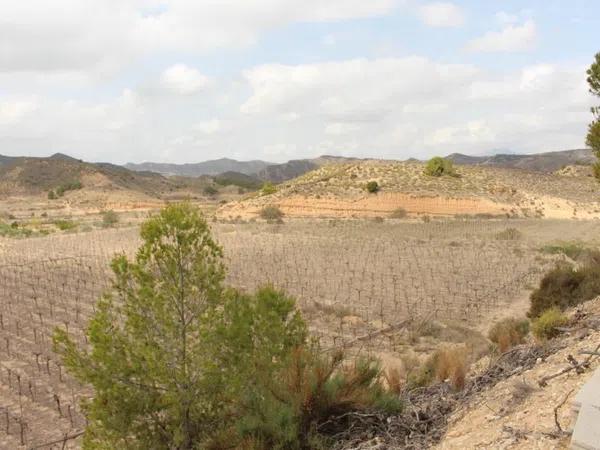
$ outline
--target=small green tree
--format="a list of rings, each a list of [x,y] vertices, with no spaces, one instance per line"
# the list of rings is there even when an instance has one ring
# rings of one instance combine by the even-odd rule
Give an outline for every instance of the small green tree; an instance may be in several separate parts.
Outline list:
[[[427,163],[424,170],[424,173],[429,176],[440,177],[446,175],[453,176],[457,175],[454,170],[452,161],[441,157],[432,157]]]
[[[370,193],[374,193],[378,192],[380,188],[378,183],[376,182],[378,181],[370,181],[365,185],[365,189]]]
[[[591,108],[594,119],[589,126],[585,144],[590,147],[598,159],[600,159],[600,106],[596,106]],[[587,81],[589,85],[589,92],[600,98],[600,52],[595,55],[594,61],[587,71]],[[594,173],[596,178],[600,179],[600,161],[594,165]]]
[[[133,262],[123,255],[114,258],[111,265],[114,275],[113,289],[102,297],[87,330],[90,349],[79,348],[63,329],[57,329],[54,338],[57,352],[62,355],[66,366],[80,380],[93,386],[96,394],[84,407],[88,422],[84,443],[85,448],[193,449],[203,436],[219,424],[219,391],[214,388],[209,374],[214,371],[214,360],[206,347],[206,337],[215,318],[223,292],[224,269],[221,263],[221,249],[211,238],[208,226],[197,210],[186,204],[169,206],[143,224],[141,230],[142,243]]]
[[[207,223],[189,203],[169,206],[143,224],[141,230],[142,244],[132,262],[124,254],[114,258],[111,265],[114,275],[113,288],[100,299],[86,332],[88,345],[81,347],[62,329],[57,329],[54,336],[55,350],[60,354],[67,369],[80,380],[94,388],[94,397],[83,405],[88,424],[83,442],[85,449],[128,449],[189,450],[202,448],[305,449],[324,439],[319,425],[326,424],[330,417],[352,410],[397,411],[401,406],[399,398],[385,389],[381,381],[379,366],[373,361],[348,371],[341,365],[342,357],[327,358],[315,343],[309,342],[307,328],[291,298],[271,287],[262,288],[254,294],[245,294],[223,287],[224,271],[221,248],[212,240]]]
[[[261,195],[269,195],[273,194],[277,192],[277,188],[273,185],[273,183],[266,181],[263,185],[261,189]]]

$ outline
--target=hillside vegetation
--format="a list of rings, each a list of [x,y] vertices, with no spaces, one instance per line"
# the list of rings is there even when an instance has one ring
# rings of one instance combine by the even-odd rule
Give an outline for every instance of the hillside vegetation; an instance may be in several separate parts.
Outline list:
[[[360,217],[386,216],[399,208],[404,208],[411,216],[423,214],[450,216],[457,214],[489,214],[507,216],[573,218],[600,217],[600,206],[597,202],[600,188],[592,176],[578,177],[529,172],[523,170],[474,166],[455,166],[455,176],[432,177],[424,174],[424,165],[416,162],[399,162],[365,161],[340,164],[330,164],[279,185],[276,193],[266,196],[248,198],[243,201],[226,205],[218,212],[221,217],[254,216],[258,210],[268,204],[274,204],[280,207],[287,216]],[[378,186],[377,193],[369,193],[366,188],[369,182],[376,182]]]

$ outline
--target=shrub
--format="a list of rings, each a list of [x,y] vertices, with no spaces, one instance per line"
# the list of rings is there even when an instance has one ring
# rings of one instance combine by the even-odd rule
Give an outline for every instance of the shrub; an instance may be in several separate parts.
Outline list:
[[[9,225],[5,223],[0,221],[0,236],[5,237],[17,238],[22,237],[26,237],[30,236],[33,232],[31,229],[20,226],[17,222],[14,222]]]
[[[263,219],[270,221],[279,221],[283,219],[284,214],[278,206],[273,205],[269,205],[262,208],[259,212],[259,216]]]
[[[505,352],[514,346],[522,343],[529,332],[529,321],[525,319],[505,318],[495,323],[488,334],[489,339],[496,344],[501,352]]]
[[[77,223],[74,222],[70,220],[64,219],[54,220],[54,224],[59,230],[63,231],[67,231],[75,229],[77,227]]]
[[[102,222],[104,227],[111,227],[115,225],[119,222],[119,217],[115,211],[112,210],[102,211]]]
[[[549,339],[555,337],[561,333],[556,327],[562,327],[568,324],[569,320],[567,316],[562,313],[558,307],[554,307],[549,309],[548,309],[540,315],[537,319],[533,321],[532,328],[532,332],[538,339],[543,340]]]
[[[398,208],[397,208],[390,214],[390,218],[397,219],[401,219],[407,217],[407,212],[404,208],[400,207]]]
[[[452,161],[441,157],[432,157],[427,163],[424,170],[425,175],[439,177],[446,175],[451,176],[456,176],[456,172],[454,170]]]
[[[495,238],[498,240],[519,240],[522,238],[522,234],[518,229],[514,228],[508,228],[504,230],[497,233],[496,232]]]
[[[557,307],[561,309],[576,305],[589,300],[600,294],[600,265],[596,264],[590,264],[577,269],[570,265],[561,265],[548,272],[542,279],[538,288],[530,294],[530,300],[531,303],[528,315],[531,319],[539,316],[546,310],[553,307]]]
[[[370,193],[374,193],[378,192],[380,188],[377,182],[378,181],[370,181],[365,185],[365,189]]]
[[[269,387],[264,390],[260,387],[251,391],[246,410],[238,425],[242,438],[262,443],[256,448],[265,449],[299,449],[328,447],[327,435],[337,431],[335,421],[329,425],[328,419],[353,411],[378,410],[388,414],[400,412],[402,405],[399,396],[384,386],[382,374],[378,363],[370,359],[361,359],[349,366],[342,366],[342,354],[338,353],[330,357],[319,356],[315,350],[299,349],[294,351],[289,362],[274,378],[274,383],[269,382]]]
[[[430,384],[435,380],[440,382],[448,380],[453,388],[457,390],[462,390],[466,379],[466,375],[468,371],[468,363],[467,352],[464,347],[456,346],[443,346],[434,352],[416,372],[409,377],[409,384],[416,386],[426,386]]]
[[[70,182],[64,183],[57,187],[56,190],[56,196],[61,197],[68,191],[82,189],[82,183],[79,181],[72,181]]]
[[[51,190],[48,192],[48,196],[47,196],[49,200],[53,200],[57,199],[57,196],[53,190]]]
[[[264,195],[269,195],[273,194],[277,192],[277,187],[270,182],[265,182],[262,187],[261,190],[261,195],[266,196]]]
[[[545,245],[541,248],[541,252],[549,254],[563,254],[571,259],[576,260],[587,250],[581,243],[575,242],[557,242],[559,243]]]
[[[600,180],[600,162],[597,162],[592,165],[593,175],[596,178]]]
[[[208,196],[213,196],[217,194],[218,192],[218,190],[212,186],[208,185],[210,186],[206,186],[203,190],[203,193]]]

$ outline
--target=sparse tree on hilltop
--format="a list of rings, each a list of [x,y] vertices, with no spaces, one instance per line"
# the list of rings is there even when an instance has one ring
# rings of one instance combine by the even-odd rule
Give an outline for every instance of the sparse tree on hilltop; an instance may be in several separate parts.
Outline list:
[[[446,175],[452,176],[456,176],[456,172],[454,171],[453,164],[451,160],[440,157],[432,157],[427,163],[424,170],[424,173],[429,176],[440,177]]]

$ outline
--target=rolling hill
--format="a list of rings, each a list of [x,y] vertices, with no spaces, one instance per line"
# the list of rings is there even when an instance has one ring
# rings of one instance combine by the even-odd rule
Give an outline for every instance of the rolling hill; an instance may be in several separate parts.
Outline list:
[[[432,177],[423,174],[424,163],[371,160],[326,165],[294,179],[280,184],[276,193],[264,196],[256,195],[239,202],[232,202],[220,208],[218,216],[226,218],[256,217],[264,206],[277,205],[288,217],[391,217],[396,211],[403,210],[408,217],[431,216],[479,215],[503,217],[600,218],[600,183],[589,174],[580,176],[558,173],[546,173],[483,165],[457,165],[457,177]],[[368,181],[377,181],[380,191],[371,194],[366,191],[365,187]]]
[[[66,183],[81,182],[84,188],[108,190],[128,190],[138,192],[151,197],[160,197],[162,192],[173,190],[181,186],[159,174],[151,172],[133,172],[121,166],[108,163],[89,163],[81,161],[63,154],[55,154],[49,157],[18,157],[2,158],[3,162],[0,166],[0,193],[7,195],[37,195],[57,188]]]

